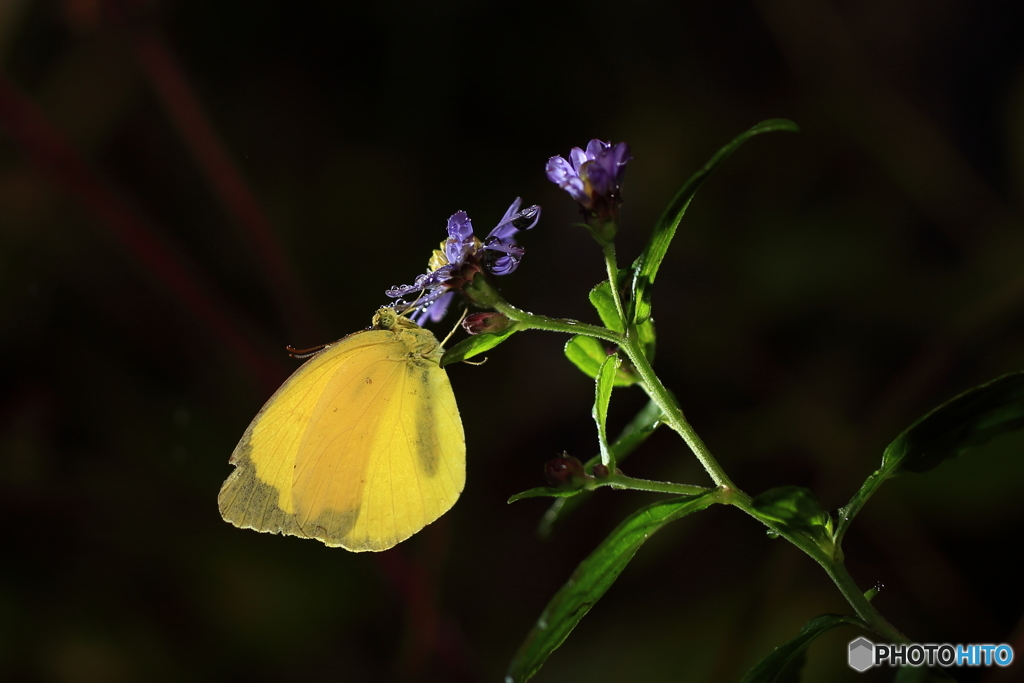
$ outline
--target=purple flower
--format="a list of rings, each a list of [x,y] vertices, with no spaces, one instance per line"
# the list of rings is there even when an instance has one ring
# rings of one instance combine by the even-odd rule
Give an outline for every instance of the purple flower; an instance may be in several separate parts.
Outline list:
[[[394,287],[385,292],[389,297],[396,298],[395,307],[401,312],[413,311],[412,319],[419,325],[428,319],[436,323],[443,318],[456,290],[460,291],[479,272],[485,270],[496,275],[507,275],[515,270],[526,251],[515,242],[515,233],[530,229],[539,221],[540,207],[536,205],[520,210],[521,199],[516,198],[497,225],[482,242],[474,235],[471,220],[463,210],[449,217],[447,227],[448,237],[434,253],[428,263],[428,272],[417,277],[413,284]],[[399,298],[416,293],[417,297],[411,302]]]
[[[584,209],[591,210],[601,206],[609,206],[619,203],[619,193],[625,170],[625,165],[631,158],[627,144],[623,142],[614,145],[595,139],[589,142],[585,151],[577,147],[572,149],[569,155],[570,162],[560,156],[550,157],[546,167],[547,178],[569,193]]]

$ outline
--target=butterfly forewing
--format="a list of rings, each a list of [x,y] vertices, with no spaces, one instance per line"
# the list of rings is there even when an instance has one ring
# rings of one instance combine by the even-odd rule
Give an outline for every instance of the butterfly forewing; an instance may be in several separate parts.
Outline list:
[[[332,345],[300,367],[271,398],[249,426],[230,459],[236,468],[224,485],[218,500],[223,518],[240,527],[313,538],[352,550],[384,550],[411,536],[450,508],[461,493],[465,477],[465,444],[461,422],[447,375],[438,364],[440,349],[432,334],[405,321],[404,326],[355,333]]]
[[[352,532],[353,539],[361,538],[371,545],[383,541],[394,544],[412,535],[450,509],[460,494],[465,480],[465,449],[463,432],[448,377],[433,358],[407,361],[396,375],[400,377],[401,389],[392,394],[394,400],[388,405],[380,436],[372,451],[368,473],[371,482],[386,482],[387,486],[368,486],[364,493],[364,511]]]

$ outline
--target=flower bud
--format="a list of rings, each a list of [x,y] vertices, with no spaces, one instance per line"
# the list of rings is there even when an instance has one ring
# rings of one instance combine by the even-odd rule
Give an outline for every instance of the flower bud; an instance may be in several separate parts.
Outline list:
[[[585,482],[586,476],[583,465],[577,458],[563,454],[563,456],[546,461],[544,468],[544,476],[549,485],[556,488],[581,488]]]
[[[568,160],[560,156],[550,157],[546,167],[547,178],[565,190],[575,199],[582,211],[588,228],[597,241],[604,246],[610,244],[616,233],[619,206],[622,202],[621,189],[627,162],[632,159],[627,143],[610,144],[594,138],[587,146],[586,150],[579,148],[572,148]]]
[[[502,332],[508,328],[510,321],[508,317],[502,313],[494,311],[487,311],[470,314],[463,320],[462,325],[466,332],[472,335],[476,335],[486,333],[498,333]]]

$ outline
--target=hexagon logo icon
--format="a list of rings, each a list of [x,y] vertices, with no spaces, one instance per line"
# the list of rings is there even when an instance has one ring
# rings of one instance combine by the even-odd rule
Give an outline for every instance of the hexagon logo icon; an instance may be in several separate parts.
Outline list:
[[[859,672],[863,672],[873,665],[874,651],[874,644],[870,641],[861,637],[849,643],[848,660],[849,666]]]

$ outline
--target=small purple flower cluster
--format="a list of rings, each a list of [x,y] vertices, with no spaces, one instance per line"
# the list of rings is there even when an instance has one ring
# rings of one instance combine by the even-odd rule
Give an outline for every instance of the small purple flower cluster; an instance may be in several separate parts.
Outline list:
[[[419,325],[428,319],[436,323],[443,318],[454,296],[454,291],[458,291],[478,273],[484,270],[495,275],[508,275],[516,269],[525,251],[514,239],[517,232],[533,228],[538,222],[541,210],[535,205],[520,210],[521,201],[518,197],[510,206],[501,220],[482,242],[475,236],[470,218],[464,211],[455,212],[448,220],[448,237],[433,254],[428,265],[428,272],[417,277],[413,284],[394,287],[385,292],[389,297],[398,298],[420,292],[418,297],[410,302],[400,299],[394,305],[400,312],[415,311],[411,318]]]
[[[621,202],[619,194],[625,171],[625,165],[631,158],[627,143],[619,143],[615,145],[594,139],[587,146],[586,150],[577,147],[572,149],[569,155],[569,161],[560,156],[550,157],[546,167],[546,172],[549,180],[568,192],[585,211],[599,210],[604,206],[616,205]]]
[[[539,220],[541,209],[535,205],[520,210],[521,201],[518,197],[510,206],[499,223],[482,242],[474,235],[471,220],[463,210],[449,217],[447,228],[448,237],[430,259],[427,272],[418,276],[412,284],[393,287],[385,293],[396,300],[393,306],[401,313],[411,312],[411,318],[419,325],[427,320],[438,322],[443,318],[456,292],[467,293],[466,288],[478,273],[501,276],[513,273],[526,251],[514,240],[517,232],[533,228]],[[570,194],[582,209],[592,230],[599,239],[612,239],[620,200],[620,190],[627,162],[632,158],[626,143],[611,144],[596,139],[590,141],[586,149],[572,148],[569,161],[557,155],[549,159],[546,169],[547,177]],[[409,302],[402,298],[413,294],[417,297]]]

